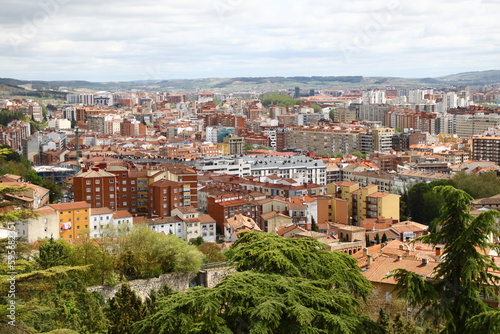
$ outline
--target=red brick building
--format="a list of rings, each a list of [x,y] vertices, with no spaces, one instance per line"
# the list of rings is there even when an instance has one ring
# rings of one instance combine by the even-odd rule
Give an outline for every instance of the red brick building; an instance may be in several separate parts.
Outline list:
[[[92,167],[94,168],[81,170],[73,179],[74,185],[74,202],[83,201],[88,202],[90,206],[94,208],[107,207],[113,210],[117,209],[118,192],[117,189],[117,179],[115,175],[104,170],[102,170],[97,167]]]
[[[188,184],[163,179],[155,182],[150,185],[149,190],[150,201],[149,204],[149,213],[151,217],[159,217],[161,218],[170,216],[172,210],[178,207],[190,205],[190,188]]]

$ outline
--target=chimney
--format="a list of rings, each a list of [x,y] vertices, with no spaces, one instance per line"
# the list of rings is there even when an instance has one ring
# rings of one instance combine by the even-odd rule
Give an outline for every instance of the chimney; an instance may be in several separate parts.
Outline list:
[[[429,260],[428,258],[422,258],[422,264],[424,265],[428,264]]]
[[[363,248],[363,256],[367,256],[368,254],[368,248],[364,247],[366,248]]]
[[[435,254],[436,256],[440,256],[441,254],[441,247],[436,247],[435,250]]]
[[[403,259],[403,255],[402,254],[398,254],[398,261],[401,261]]]
[[[368,256],[367,254],[367,266],[371,266],[373,263],[373,255],[369,254]]]

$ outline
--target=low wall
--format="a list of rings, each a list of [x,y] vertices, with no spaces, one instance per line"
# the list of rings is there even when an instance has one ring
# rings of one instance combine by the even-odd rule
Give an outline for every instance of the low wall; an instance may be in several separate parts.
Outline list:
[[[164,274],[154,278],[133,280],[128,282],[132,290],[144,301],[149,295],[152,290],[158,291],[164,284],[168,284],[174,291],[184,291],[194,284],[209,287],[213,287],[220,283],[225,276],[235,271],[234,269],[224,266],[220,266],[215,268],[207,268],[197,274],[187,273],[178,273]],[[94,286],[86,288],[90,292],[98,291],[103,294],[105,299],[113,298],[120,289],[122,284],[119,284],[115,286]]]
[[[144,301],[149,295],[152,290],[156,291],[165,284],[168,284],[174,291],[183,291],[188,289],[191,281],[197,275],[189,273],[174,273],[170,274],[164,274],[154,278],[133,280],[128,282],[132,290]],[[106,299],[113,298],[116,293],[120,290],[122,284],[118,284],[117,286],[96,286],[86,288],[90,292],[98,291],[102,293]]]

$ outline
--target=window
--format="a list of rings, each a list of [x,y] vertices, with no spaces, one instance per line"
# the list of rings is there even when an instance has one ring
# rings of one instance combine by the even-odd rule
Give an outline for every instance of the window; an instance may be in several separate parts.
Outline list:
[[[101,203],[97,202],[99,203],[96,203],[96,207],[101,207]]]
[[[125,181],[124,179],[122,182],[123,185],[126,185],[127,183],[126,179]]]
[[[96,192],[100,192],[100,190],[101,192],[100,187],[96,187],[95,190]]]
[[[86,185],[91,185],[91,180],[86,180]]]
[[[112,184],[114,183],[114,179],[109,179],[109,183]]]
[[[122,174],[122,177],[125,178],[127,177],[127,174]]]
[[[96,195],[96,199],[99,200],[101,199],[101,196],[100,195]]]
[[[114,189],[115,191],[114,186],[110,186],[112,187],[109,187],[109,191],[114,191]]]
[[[123,203],[123,206],[127,206],[127,202],[125,200]]]
[[[122,197],[123,199],[127,199],[127,195],[123,195]]]
[[[114,194],[110,194],[109,197],[110,198],[114,198],[115,197]]]
[[[95,184],[100,184],[100,180],[95,180]]]
[[[136,183],[135,180],[131,180],[131,184],[135,185],[134,184]]]
[[[89,194],[87,197],[86,195],[86,200],[89,201],[93,200],[92,199],[92,198]]]
[[[86,192],[89,193],[91,192],[91,188],[86,188]]]

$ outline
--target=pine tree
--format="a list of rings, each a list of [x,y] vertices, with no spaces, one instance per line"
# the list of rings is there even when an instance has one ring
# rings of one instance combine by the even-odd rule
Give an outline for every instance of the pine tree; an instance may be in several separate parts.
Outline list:
[[[377,233],[375,237],[375,240],[377,244],[381,244],[379,243],[381,242],[379,234]]]
[[[141,300],[131,289],[128,284],[124,283],[118,293],[110,301],[108,307],[105,312],[109,321],[109,325],[108,334],[126,334],[131,333],[134,323],[143,319],[145,315],[145,309]]]
[[[482,314],[488,310],[488,305],[481,300],[479,296],[488,294],[495,295],[495,288],[500,280],[488,270],[500,270],[500,269],[488,255],[487,251],[492,246],[489,241],[492,236],[494,241],[500,234],[496,227],[496,220],[500,215],[498,211],[492,210],[482,213],[475,217],[471,215],[469,207],[472,197],[464,191],[456,189],[451,186],[440,186],[433,189],[444,197],[446,203],[441,207],[440,216],[436,219],[437,227],[436,232],[414,240],[432,244],[444,243],[442,261],[436,268],[432,278],[426,280],[419,275],[402,269],[396,269],[392,275],[397,283],[395,290],[400,290],[399,296],[406,298],[411,306],[420,307],[421,315],[427,315],[426,319],[434,319],[436,325],[443,324],[443,333],[451,334],[466,333],[467,322],[474,317]]]
[[[315,217],[311,217],[311,230],[315,232],[319,232],[319,228],[314,218]]]
[[[388,238],[385,232],[384,233],[382,237],[381,242],[382,243],[386,243],[388,240]]]
[[[39,256],[35,260],[38,265],[40,269],[47,269],[51,267],[64,265],[68,264],[68,258],[70,252],[68,246],[64,244],[64,241],[55,241],[52,236],[48,241],[40,245],[39,250]]]
[[[385,333],[389,333],[391,325],[390,317],[389,316],[382,307],[381,309],[380,307],[379,313],[379,317],[377,323],[384,329]]]

